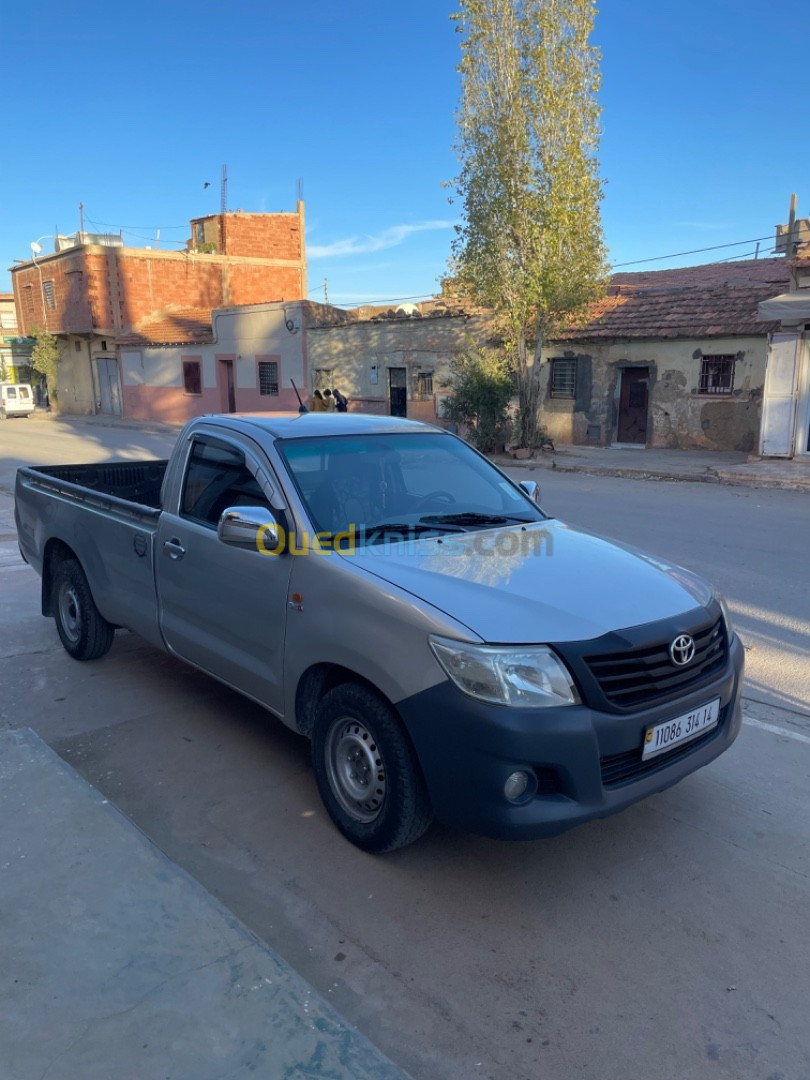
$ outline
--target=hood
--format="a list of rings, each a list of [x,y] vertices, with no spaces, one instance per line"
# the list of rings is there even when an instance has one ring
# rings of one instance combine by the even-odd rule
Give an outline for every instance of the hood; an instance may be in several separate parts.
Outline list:
[[[689,571],[552,519],[537,524],[476,531],[414,541],[358,547],[353,554],[343,556],[370,573],[418,597],[465,625],[484,642],[517,644],[587,640],[611,632],[671,617],[709,603],[713,590]]]

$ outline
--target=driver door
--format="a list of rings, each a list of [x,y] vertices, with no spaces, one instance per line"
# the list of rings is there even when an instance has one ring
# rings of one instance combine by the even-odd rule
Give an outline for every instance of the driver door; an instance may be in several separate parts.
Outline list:
[[[178,511],[161,513],[156,549],[158,591],[162,634],[168,647],[176,655],[252,697],[281,715],[283,711],[283,651],[289,582],[293,560],[289,555],[269,556],[254,548],[234,547],[218,539],[217,524],[222,511],[230,506],[264,506],[271,521],[270,496],[280,490],[269,469],[247,448],[227,438],[199,435],[193,441],[188,455]]]

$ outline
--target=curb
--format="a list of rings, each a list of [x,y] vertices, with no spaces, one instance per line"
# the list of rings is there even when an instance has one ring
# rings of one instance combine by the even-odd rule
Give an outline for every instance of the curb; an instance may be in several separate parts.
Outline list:
[[[83,425],[89,427],[100,427],[118,429],[134,430],[152,434],[178,434],[185,424],[153,421],[140,422],[123,418],[100,414],[96,416],[52,413],[37,418],[52,423],[63,423],[67,425]]]
[[[501,468],[525,468],[530,470],[551,471],[570,473],[583,473],[591,475],[641,480],[722,484],[726,486],[733,486],[802,491],[810,491],[810,478],[740,474],[724,470],[715,470],[708,466],[706,473],[683,474],[651,469],[625,469],[586,464],[561,464],[555,459],[548,465],[542,459],[516,460],[491,459]]]

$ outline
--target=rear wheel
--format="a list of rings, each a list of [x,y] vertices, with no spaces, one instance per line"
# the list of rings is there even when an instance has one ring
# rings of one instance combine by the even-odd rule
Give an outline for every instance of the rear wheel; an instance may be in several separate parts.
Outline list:
[[[77,560],[67,558],[57,566],[53,582],[54,614],[57,631],[63,646],[70,656],[81,661],[97,659],[108,653],[113,641],[114,628],[99,612],[95,604],[85,574]]]
[[[320,794],[328,813],[339,830],[356,846],[371,853],[384,853],[411,843],[420,837],[432,823],[433,815],[427,791],[415,753],[398,719],[386,702],[367,687],[357,684],[344,684],[327,693],[317,709],[313,738],[313,765]]]

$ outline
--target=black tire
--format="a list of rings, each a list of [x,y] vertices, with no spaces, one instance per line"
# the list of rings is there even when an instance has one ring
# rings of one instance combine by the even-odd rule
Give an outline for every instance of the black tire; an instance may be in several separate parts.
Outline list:
[[[99,612],[93,599],[88,582],[80,564],[75,559],[66,559],[57,566],[53,580],[53,605],[56,627],[63,646],[70,656],[81,661],[98,659],[108,652],[113,642],[114,628]]]
[[[349,683],[337,687],[325,695],[316,712],[313,736],[313,765],[320,796],[333,822],[348,840],[364,851],[377,854],[389,852],[414,842],[427,830],[434,818],[427,791],[415,753],[397,718],[387,703],[365,686]]]

